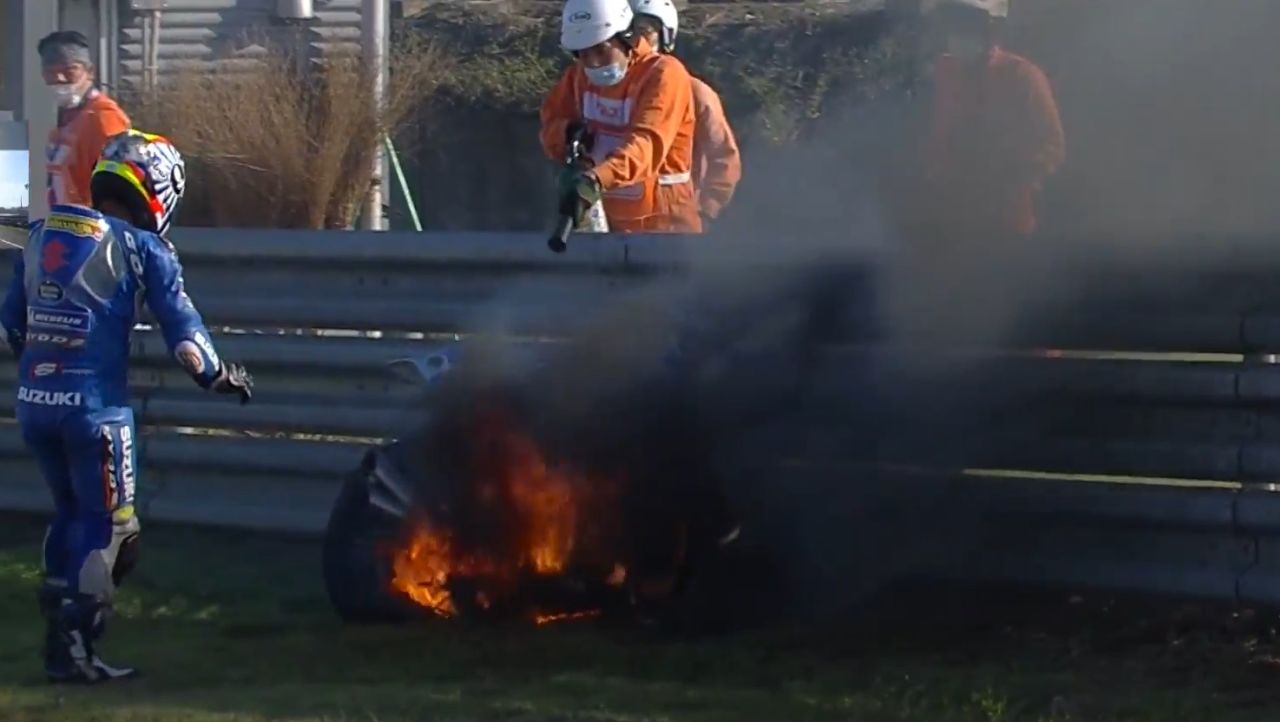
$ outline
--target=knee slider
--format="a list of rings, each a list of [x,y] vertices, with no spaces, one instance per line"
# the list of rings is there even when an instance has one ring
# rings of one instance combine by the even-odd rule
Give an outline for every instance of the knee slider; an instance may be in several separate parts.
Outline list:
[[[136,517],[130,516],[125,519],[114,521],[110,541],[106,547],[92,551],[86,559],[79,576],[79,592],[99,600],[110,607],[117,586],[136,564],[138,556],[138,541],[140,534],[140,525]]]
[[[116,587],[120,586],[125,577],[133,571],[138,561],[140,550],[140,534],[137,530],[120,541],[116,558],[112,570],[112,581]]]
[[[47,575],[50,573],[51,559],[54,555],[62,553],[64,550],[60,548],[54,548],[60,540],[54,540],[54,525],[50,524],[46,529],[42,542],[41,548],[42,560],[42,572]]]

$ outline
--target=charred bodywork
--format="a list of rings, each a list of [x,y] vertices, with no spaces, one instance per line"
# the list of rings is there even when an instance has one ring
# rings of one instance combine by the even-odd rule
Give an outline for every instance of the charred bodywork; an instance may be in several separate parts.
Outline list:
[[[439,402],[430,422],[409,437],[367,451],[360,466],[348,475],[331,514],[324,546],[325,580],[333,605],[347,621],[399,620],[416,615],[529,619],[540,622],[572,616],[617,613],[657,614],[687,586],[689,574],[736,525],[714,470],[706,464],[691,430],[671,423],[650,427],[685,437],[680,443],[665,445],[652,438],[581,438],[571,459],[555,453],[555,434],[537,434],[535,415],[525,413],[518,389],[491,389],[461,410]]]
[[[682,309],[686,318],[672,319],[668,304],[646,317],[644,302],[612,311],[625,316],[625,337],[609,331],[622,326],[607,318],[568,343],[541,346],[531,362],[495,364],[511,354],[477,344],[458,346],[432,358],[397,363],[427,389],[422,425],[397,441],[369,451],[347,479],[332,512],[324,547],[325,582],[334,606],[345,620],[396,620],[412,616],[517,618],[538,621],[593,614],[668,615],[715,567],[726,568],[761,549],[735,540],[743,510],[724,480],[732,473],[737,493],[750,488],[751,470],[720,463],[744,433],[785,415],[799,399],[829,319],[823,316],[826,285],[808,283],[712,308]],[[753,559],[748,575],[756,586],[767,576],[768,560]]]

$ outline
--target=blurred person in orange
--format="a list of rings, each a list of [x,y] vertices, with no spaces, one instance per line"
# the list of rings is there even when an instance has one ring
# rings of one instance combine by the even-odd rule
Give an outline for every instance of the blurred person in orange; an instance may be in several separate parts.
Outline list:
[[[945,45],[934,66],[934,92],[924,151],[925,201],[933,228],[947,232],[993,234],[1018,237],[1026,236],[1038,229],[1037,204],[1044,183],[1065,160],[1065,140],[1055,97],[1045,73],[1029,60],[998,46],[994,23],[1008,16],[1008,0],[938,0],[930,11],[931,28]]]
[[[720,96],[705,81],[691,75],[696,129],[693,150],[693,182],[698,195],[699,205],[705,220],[715,221],[731,200],[742,173],[740,151],[734,134],[725,114]],[[678,10],[672,0],[630,0],[635,17],[633,24],[636,32],[662,53],[673,53],[679,28]]]
[[[83,34],[73,31],[56,31],[39,40],[37,51],[40,57],[44,81],[53,90],[58,106],[57,127],[51,131],[47,151],[47,192],[49,205],[69,204],[91,206],[90,179],[94,168],[109,138],[129,129],[132,123],[117,103],[96,87],[96,72],[90,54],[90,46]]]
[[[576,62],[564,73],[542,105],[540,141],[549,157],[561,160],[572,138],[583,138],[591,156],[578,166],[561,171],[559,187],[562,208],[576,206],[583,217],[596,202],[601,200],[611,230],[626,233],[699,233],[703,229],[693,182],[692,161],[695,126],[691,79],[683,64],[673,56],[662,54],[632,29],[633,14],[628,0],[567,0],[562,12],[561,46],[574,55]]]

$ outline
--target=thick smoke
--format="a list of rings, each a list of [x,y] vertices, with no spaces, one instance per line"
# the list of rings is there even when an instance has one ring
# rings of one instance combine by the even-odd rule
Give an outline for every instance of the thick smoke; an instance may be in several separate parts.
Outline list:
[[[959,561],[980,517],[951,489],[900,467],[932,460],[973,461],[966,431],[1017,395],[990,364],[956,351],[1034,346],[1053,337],[1062,315],[1101,294],[1091,268],[1113,258],[1164,265],[1169,254],[1158,238],[1188,231],[1271,230],[1279,223],[1280,151],[1275,134],[1278,46],[1268,34],[1280,17],[1274,3],[1075,3],[1017,0],[1006,43],[1043,66],[1053,81],[1067,132],[1068,164],[1046,189],[1047,225],[1039,236],[1015,241],[956,237],[936,228],[931,243],[914,246],[901,232],[900,180],[914,161],[911,139],[925,95],[889,94],[832,110],[797,144],[784,149],[744,148],[747,176],[730,216],[694,245],[681,274],[656,276],[589,314],[580,333],[536,364],[502,346],[471,345],[460,373],[433,402],[435,418],[446,420],[472,404],[478,389],[500,389],[556,461],[627,476],[641,490],[625,511],[632,529],[654,523],[670,507],[696,503],[695,476],[716,475],[744,524],[733,574],[707,577],[725,583],[720,598],[731,604],[830,612],[856,602],[894,578]],[[862,462],[896,461],[898,472]],[[643,241],[633,242],[643,264]]]
[[[1049,190],[1047,199],[1054,228],[1082,234],[1126,232],[1150,238],[1192,232],[1273,232],[1280,224],[1280,209],[1274,201],[1280,186],[1280,144],[1274,131],[1274,119],[1280,115],[1280,78],[1271,70],[1280,65],[1280,47],[1274,42],[1274,29],[1280,21],[1280,6],[1269,2],[1210,3],[1182,0],[1137,3],[1059,2],[1052,0],[1015,0],[1009,35],[1012,47],[1035,58],[1053,78],[1068,136],[1068,163]]]

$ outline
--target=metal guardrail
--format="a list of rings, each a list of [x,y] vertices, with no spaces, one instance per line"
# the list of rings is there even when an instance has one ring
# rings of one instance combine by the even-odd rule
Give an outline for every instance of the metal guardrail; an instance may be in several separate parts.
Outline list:
[[[246,362],[258,382],[254,402],[245,408],[197,390],[171,359],[157,330],[136,331],[132,343],[131,385],[139,424],[149,429],[140,447],[142,513],[156,519],[308,532],[321,530],[341,477],[355,466],[370,441],[393,436],[414,420],[411,388],[385,371],[387,361],[426,353],[459,332],[491,330],[535,336],[562,332],[590,304],[635,281],[626,271],[626,244],[614,238],[576,247],[566,258],[552,257],[535,238],[480,233],[433,237],[388,234],[191,230],[177,232],[189,290],[214,332],[221,356]],[[47,494],[12,425],[0,429],[0,508],[42,510],[48,508]],[[0,415],[12,420],[16,370],[11,356],[0,356]],[[519,305],[501,314],[486,313],[486,307],[501,308],[503,296]],[[3,254],[5,288],[12,255]]]
[[[855,309],[850,326],[833,335],[795,413],[742,442],[727,463],[795,490],[841,488],[848,507],[874,509],[864,490],[895,484],[917,484],[920,501],[971,521],[962,539],[916,564],[919,574],[1070,583],[1280,602],[1280,499],[1269,486],[1280,474],[1280,366],[1253,362],[1256,354],[1280,348],[1280,295],[1266,270],[1280,266],[1270,244],[1247,238],[1170,239],[1158,258],[1112,243],[1113,253],[1074,254],[1049,270],[1076,279],[1063,304],[1038,307],[1030,323],[1011,323],[999,343],[944,336],[910,347],[895,346],[856,326],[877,309]],[[141,448],[143,512],[155,519],[307,532],[322,528],[342,475],[356,465],[367,439],[391,437],[414,419],[411,390],[384,371],[386,361],[424,352],[459,333],[495,330],[536,344],[564,332],[612,297],[715,255],[714,241],[659,237],[608,237],[579,241],[566,256],[549,255],[539,234],[422,234],[184,229],[176,233],[189,290],[215,331],[222,356],[247,362],[259,384],[254,403],[244,408],[196,390],[170,359],[156,332],[138,332],[133,340],[135,409],[146,432]],[[46,494],[15,433],[0,426],[0,509],[46,509]],[[0,415],[11,418],[14,393],[0,386]],[[0,363],[5,385],[15,379],[11,358]]]

